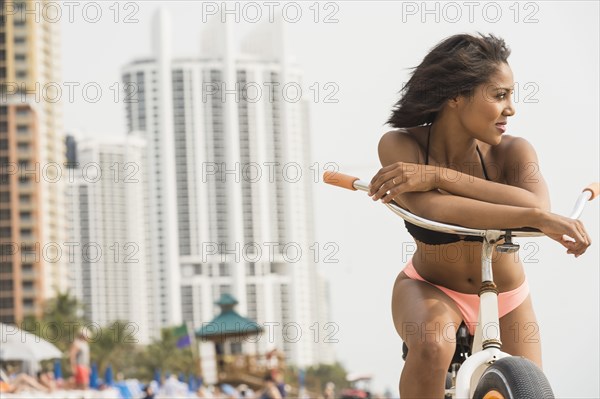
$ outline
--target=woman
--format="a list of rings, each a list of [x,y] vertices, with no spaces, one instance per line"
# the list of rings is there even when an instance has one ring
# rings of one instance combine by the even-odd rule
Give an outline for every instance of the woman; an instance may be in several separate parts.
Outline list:
[[[415,214],[432,220],[475,228],[514,228],[529,226],[537,228],[566,247],[568,254],[582,255],[591,242],[581,222],[550,213],[550,203],[547,186],[539,170],[535,150],[525,139],[505,134],[508,119],[516,113],[511,99],[514,83],[511,69],[507,61],[510,51],[502,39],[480,34],[476,36],[464,34],[454,35],[440,42],[415,69],[387,123],[397,129],[383,135],[378,148],[382,169],[372,178],[369,193],[373,200],[392,201]],[[416,240],[416,252],[395,281],[392,297],[392,312],[395,328],[409,349],[400,380],[400,394],[402,398],[443,397],[446,373],[455,350],[455,332],[463,320],[474,334],[479,304],[478,293],[481,280],[481,239],[434,232],[407,223],[406,227]],[[521,355],[542,366],[540,337],[522,262],[513,254],[498,254],[494,255],[493,271],[499,294],[500,325],[504,351],[513,355]]]

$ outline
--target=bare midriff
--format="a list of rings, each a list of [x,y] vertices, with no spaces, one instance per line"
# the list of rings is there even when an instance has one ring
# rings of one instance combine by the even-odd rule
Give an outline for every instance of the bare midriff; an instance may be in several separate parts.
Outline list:
[[[468,242],[462,241],[454,243],[438,245],[432,245],[416,241],[417,248],[412,258],[415,269],[423,278],[432,283],[440,285],[459,292],[477,294],[481,285],[481,255],[483,243],[478,242]],[[502,253],[494,251],[492,255],[492,261],[493,279],[498,288],[499,292],[509,291],[520,286],[524,279],[524,270],[518,252],[510,253]]]

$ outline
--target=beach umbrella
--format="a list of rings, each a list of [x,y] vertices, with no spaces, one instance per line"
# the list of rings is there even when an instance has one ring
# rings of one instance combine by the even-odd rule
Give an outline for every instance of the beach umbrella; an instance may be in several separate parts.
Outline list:
[[[38,362],[42,360],[62,358],[62,352],[54,345],[38,336],[20,329],[13,325],[0,323],[0,341],[3,345],[0,345],[0,360],[6,361],[15,360],[31,362]]]
[[[62,371],[62,366],[61,361],[60,359],[56,359],[54,362],[53,372],[54,374],[54,378],[57,380],[59,380],[63,378]]]
[[[95,389],[99,388],[98,387],[98,368],[96,363],[93,363],[91,367],[90,384],[89,383],[90,388]]]
[[[194,375],[193,374],[189,374],[188,384],[188,388],[190,392],[194,392],[198,389],[196,379]]]
[[[112,366],[109,365],[106,369],[105,372],[105,382],[107,386],[112,386],[113,384],[113,373]]]
[[[158,385],[159,386],[160,386],[161,380],[161,371],[159,369],[155,369],[154,372],[153,381],[156,381]]]

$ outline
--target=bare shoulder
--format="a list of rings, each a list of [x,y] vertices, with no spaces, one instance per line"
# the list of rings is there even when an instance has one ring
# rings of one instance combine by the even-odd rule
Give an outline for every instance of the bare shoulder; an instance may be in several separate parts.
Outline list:
[[[379,142],[378,149],[380,160],[383,166],[385,166],[395,162],[402,162],[419,163],[421,149],[420,148],[420,144],[415,136],[415,132],[410,129],[396,129],[383,134]]]
[[[522,137],[509,135],[503,135],[501,142],[497,145],[491,147],[490,152],[494,158],[504,165],[517,163],[537,162],[537,156],[533,145],[526,139]]]

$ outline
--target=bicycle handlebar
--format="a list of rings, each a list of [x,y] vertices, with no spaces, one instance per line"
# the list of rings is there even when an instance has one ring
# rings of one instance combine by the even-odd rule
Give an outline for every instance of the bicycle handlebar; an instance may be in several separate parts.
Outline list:
[[[489,232],[493,231],[503,233],[509,232],[514,237],[532,237],[545,235],[540,230],[529,227],[525,227],[514,229],[475,229],[433,221],[416,215],[402,208],[395,204],[387,203],[385,205],[398,215],[408,222],[427,229],[437,231],[456,234],[485,237]],[[354,191],[359,190],[369,192],[369,184],[356,177],[336,172],[326,171],[322,177],[325,183]],[[600,190],[598,182],[593,182],[583,189],[577,200],[573,210],[569,217],[572,219],[578,219],[585,207],[585,203],[598,197]]]

